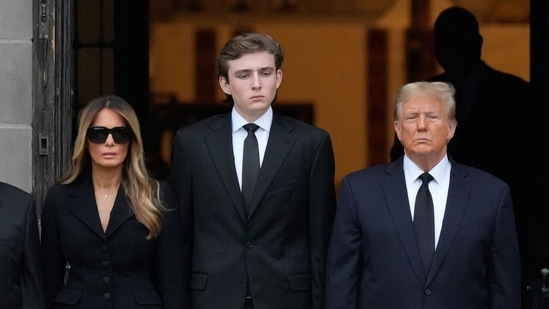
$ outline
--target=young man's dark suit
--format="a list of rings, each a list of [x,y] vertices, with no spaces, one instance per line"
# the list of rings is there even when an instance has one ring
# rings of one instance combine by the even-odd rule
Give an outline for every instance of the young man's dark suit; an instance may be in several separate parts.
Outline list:
[[[0,308],[27,308],[32,309],[45,308],[43,277],[40,265],[40,245],[37,216],[32,196],[27,192],[6,183],[0,183]]]
[[[171,163],[172,169],[170,180],[179,198],[186,241],[192,248],[192,274],[190,280],[193,309],[243,309],[248,276],[250,280],[249,286],[255,309],[292,309],[324,308],[324,291],[325,261],[330,231],[335,210],[334,175],[334,161],[331,141],[327,132],[294,119],[274,114],[270,133],[250,212],[246,217],[233,157],[231,114],[212,117],[190,126],[180,129],[175,138]]]

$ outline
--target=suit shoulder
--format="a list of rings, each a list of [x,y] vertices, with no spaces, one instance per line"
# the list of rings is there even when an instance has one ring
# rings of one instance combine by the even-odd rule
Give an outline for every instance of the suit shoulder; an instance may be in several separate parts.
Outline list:
[[[28,204],[29,200],[32,199],[32,195],[18,187],[7,183],[0,182],[0,196],[3,200],[15,203],[24,204]]]
[[[45,201],[46,205],[49,201],[56,199],[57,199],[66,195],[71,191],[71,187],[74,187],[74,183],[72,184],[56,184],[50,187],[47,191],[46,198],[45,196]]]
[[[287,124],[291,126],[295,129],[301,132],[306,132],[321,135],[328,135],[329,137],[329,134],[326,130],[308,123],[299,119],[287,116],[276,114],[276,120]]]
[[[501,71],[488,67],[486,81],[491,82],[496,85],[497,85],[499,89],[511,90],[506,87],[514,87],[511,89],[517,89],[528,90],[530,87],[530,83],[518,76],[505,72]]]
[[[183,126],[181,127],[177,130],[177,134],[194,133],[204,130],[220,120],[229,116],[226,114],[217,114],[219,115],[214,115]]]
[[[27,192],[18,187],[15,186],[8,183],[0,182],[0,190],[1,196],[8,195],[12,196],[25,197],[29,197],[30,195],[31,194]]]
[[[503,180],[485,171],[475,167],[467,165],[459,164],[458,163],[457,167],[463,170],[471,181],[481,184],[481,183],[485,186],[491,185],[502,186],[507,186],[507,183]]]
[[[346,181],[359,182],[370,182],[374,181],[378,182],[387,175],[387,170],[388,164],[378,164],[365,168],[354,171],[346,175],[344,178]]]

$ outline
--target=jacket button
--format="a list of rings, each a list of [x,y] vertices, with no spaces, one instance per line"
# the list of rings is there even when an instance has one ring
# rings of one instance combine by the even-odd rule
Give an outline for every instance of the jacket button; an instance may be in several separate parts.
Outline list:
[[[110,282],[110,278],[108,276],[104,276],[102,279],[102,283],[104,284],[108,284]]]
[[[241,281],[240,286],[242,288],[246,288],[247,286],[247,282],[245,281]]]
[[[107,292],[103,294],[103,299],[106,301],[110,300],[111,296],[110,293]]]
[[[249,249],[253,248],[253,244],[251,242],[247,242],[246,245],[247,248]]]
[[[108,248],[107,245],[103,244],[102,246],[101,244],[101,251],[103,252],[107,252]]]
[[[431,290],[429,289],[427,289],[424,291],[425,295],[430,296],[431,294]]]
[[[102,260],[101,265],[104,269],[107,269],[109,266],[109,262],[107,261],[103,261]]]

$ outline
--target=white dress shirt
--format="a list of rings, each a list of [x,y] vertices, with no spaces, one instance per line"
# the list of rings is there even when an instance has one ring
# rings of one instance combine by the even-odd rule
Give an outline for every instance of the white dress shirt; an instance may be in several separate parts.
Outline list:
[[[434,179],[429,184],[429,190],[433,199],[435,226],[435,249],[438,242],[441,231],[447,200],[449,186],[451,165],[446,155],[442,160],[428,172]],[[417,177],[425,172],[406,156],[404,156],[403,165],[411,215],[413,221],[414,215],[414,210],[416,195],[423,181]]]

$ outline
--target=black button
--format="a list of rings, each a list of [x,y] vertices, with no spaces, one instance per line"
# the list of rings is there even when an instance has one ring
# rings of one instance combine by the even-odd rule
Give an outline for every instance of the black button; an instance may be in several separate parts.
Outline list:
[[[102,279],[102,283],[104,284],[108,284],[110,282],[110,278],[108,276],[104,276]]]
[[[106,269],[108,268],[110,263],[108,262],[110,261],[102,261],[101,264],[102,267]]]
[[[107,245],[103,244],[102,246],[101,244],[101,251],[103,252],[107,252],[108,248]]]
[[[241,281],[240,286],[242,288],[246,288],[247,286],[247,282],[245,281]]]
[[[247,242],[246,245],[247,248],[249,249],[253,248],[253,244],[251,242]]]
[[[111,296],[110,293],[107,292],[103,294],[103,299],[106,301],[110,300]]]
[[[429,289],[427,289],[424,291],[425,295],[430,296],[431,294],[431,290]]]

